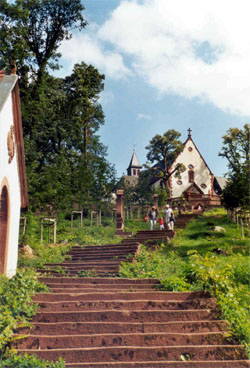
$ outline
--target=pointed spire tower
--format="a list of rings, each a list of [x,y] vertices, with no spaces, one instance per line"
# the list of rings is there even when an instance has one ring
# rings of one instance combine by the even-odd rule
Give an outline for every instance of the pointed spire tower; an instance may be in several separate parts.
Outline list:
[[[142,165],[141,165],[137,156],[134,150],[133,152],[130,163],[127,169],[127,175],[129,176],[133,176],[138,177],[140,173],[141,168],[142,170]]]

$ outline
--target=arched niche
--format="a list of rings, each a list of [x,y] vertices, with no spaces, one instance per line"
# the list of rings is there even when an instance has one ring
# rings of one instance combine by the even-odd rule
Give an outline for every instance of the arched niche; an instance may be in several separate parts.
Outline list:
[[[0,273],[4,273],[5,271],[6,260],[7,252],[7,244],[8,232],[9,210],[9,199],[8,190],[6,186],[2,186],[4,187],[1,189],[0,200]]]

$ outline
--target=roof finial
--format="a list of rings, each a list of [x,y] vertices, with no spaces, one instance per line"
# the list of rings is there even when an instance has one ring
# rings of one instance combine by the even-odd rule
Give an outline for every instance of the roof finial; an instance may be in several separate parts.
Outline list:
[[[191,138],[191,133],[192,131],[189,127],[188,132],[188,138]]]

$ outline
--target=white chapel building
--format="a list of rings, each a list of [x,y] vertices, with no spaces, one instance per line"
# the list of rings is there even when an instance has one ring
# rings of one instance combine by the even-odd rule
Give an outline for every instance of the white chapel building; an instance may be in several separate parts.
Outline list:
[[[188,136],[183,145],[183,149],[177,157],[172,163],[169,169],[170,173],[175,168],[177,164],[182,164],[185,166],[186,170],[182,173],[180,178],[175,177],[174,175],[169,178],[168,183],[168,187],[171,201],[177,201],[181,199],[184,199],[192,209],[218,206],[222,205],[220,195],[225,184],[225,180],[221,180],[224,178],[215,177],[193,140],[191,134],[191,129],[188,129]],[[159,178],[151,184],[155,187],[159,186]]]
[[[26,208],[28,204],[27,187],[25,167],[24,149],[23,138],[20,103],[18,83],[18,78],[16,74],[7,75],[0,70],[0,274],[4,274],[10,277],[14,275],[16,271],[18,254],[18,238],[19,234],[20,208]]]

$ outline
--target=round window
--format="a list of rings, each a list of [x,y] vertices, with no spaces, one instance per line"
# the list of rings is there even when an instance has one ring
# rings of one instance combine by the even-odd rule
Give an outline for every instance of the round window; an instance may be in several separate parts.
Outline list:
[[[193,169],[195,167],[191,164],[189,164],[188,167],[189,169]]]
[[[182,185],[182,181],[180,180],[178,180],[177,183],[178,185]]]
[[[188,147],[188,151],[190,152],[194,149],[192,147]]]
[[[207,186],[205,183],[202,183],[201,186],[204,190]]]

